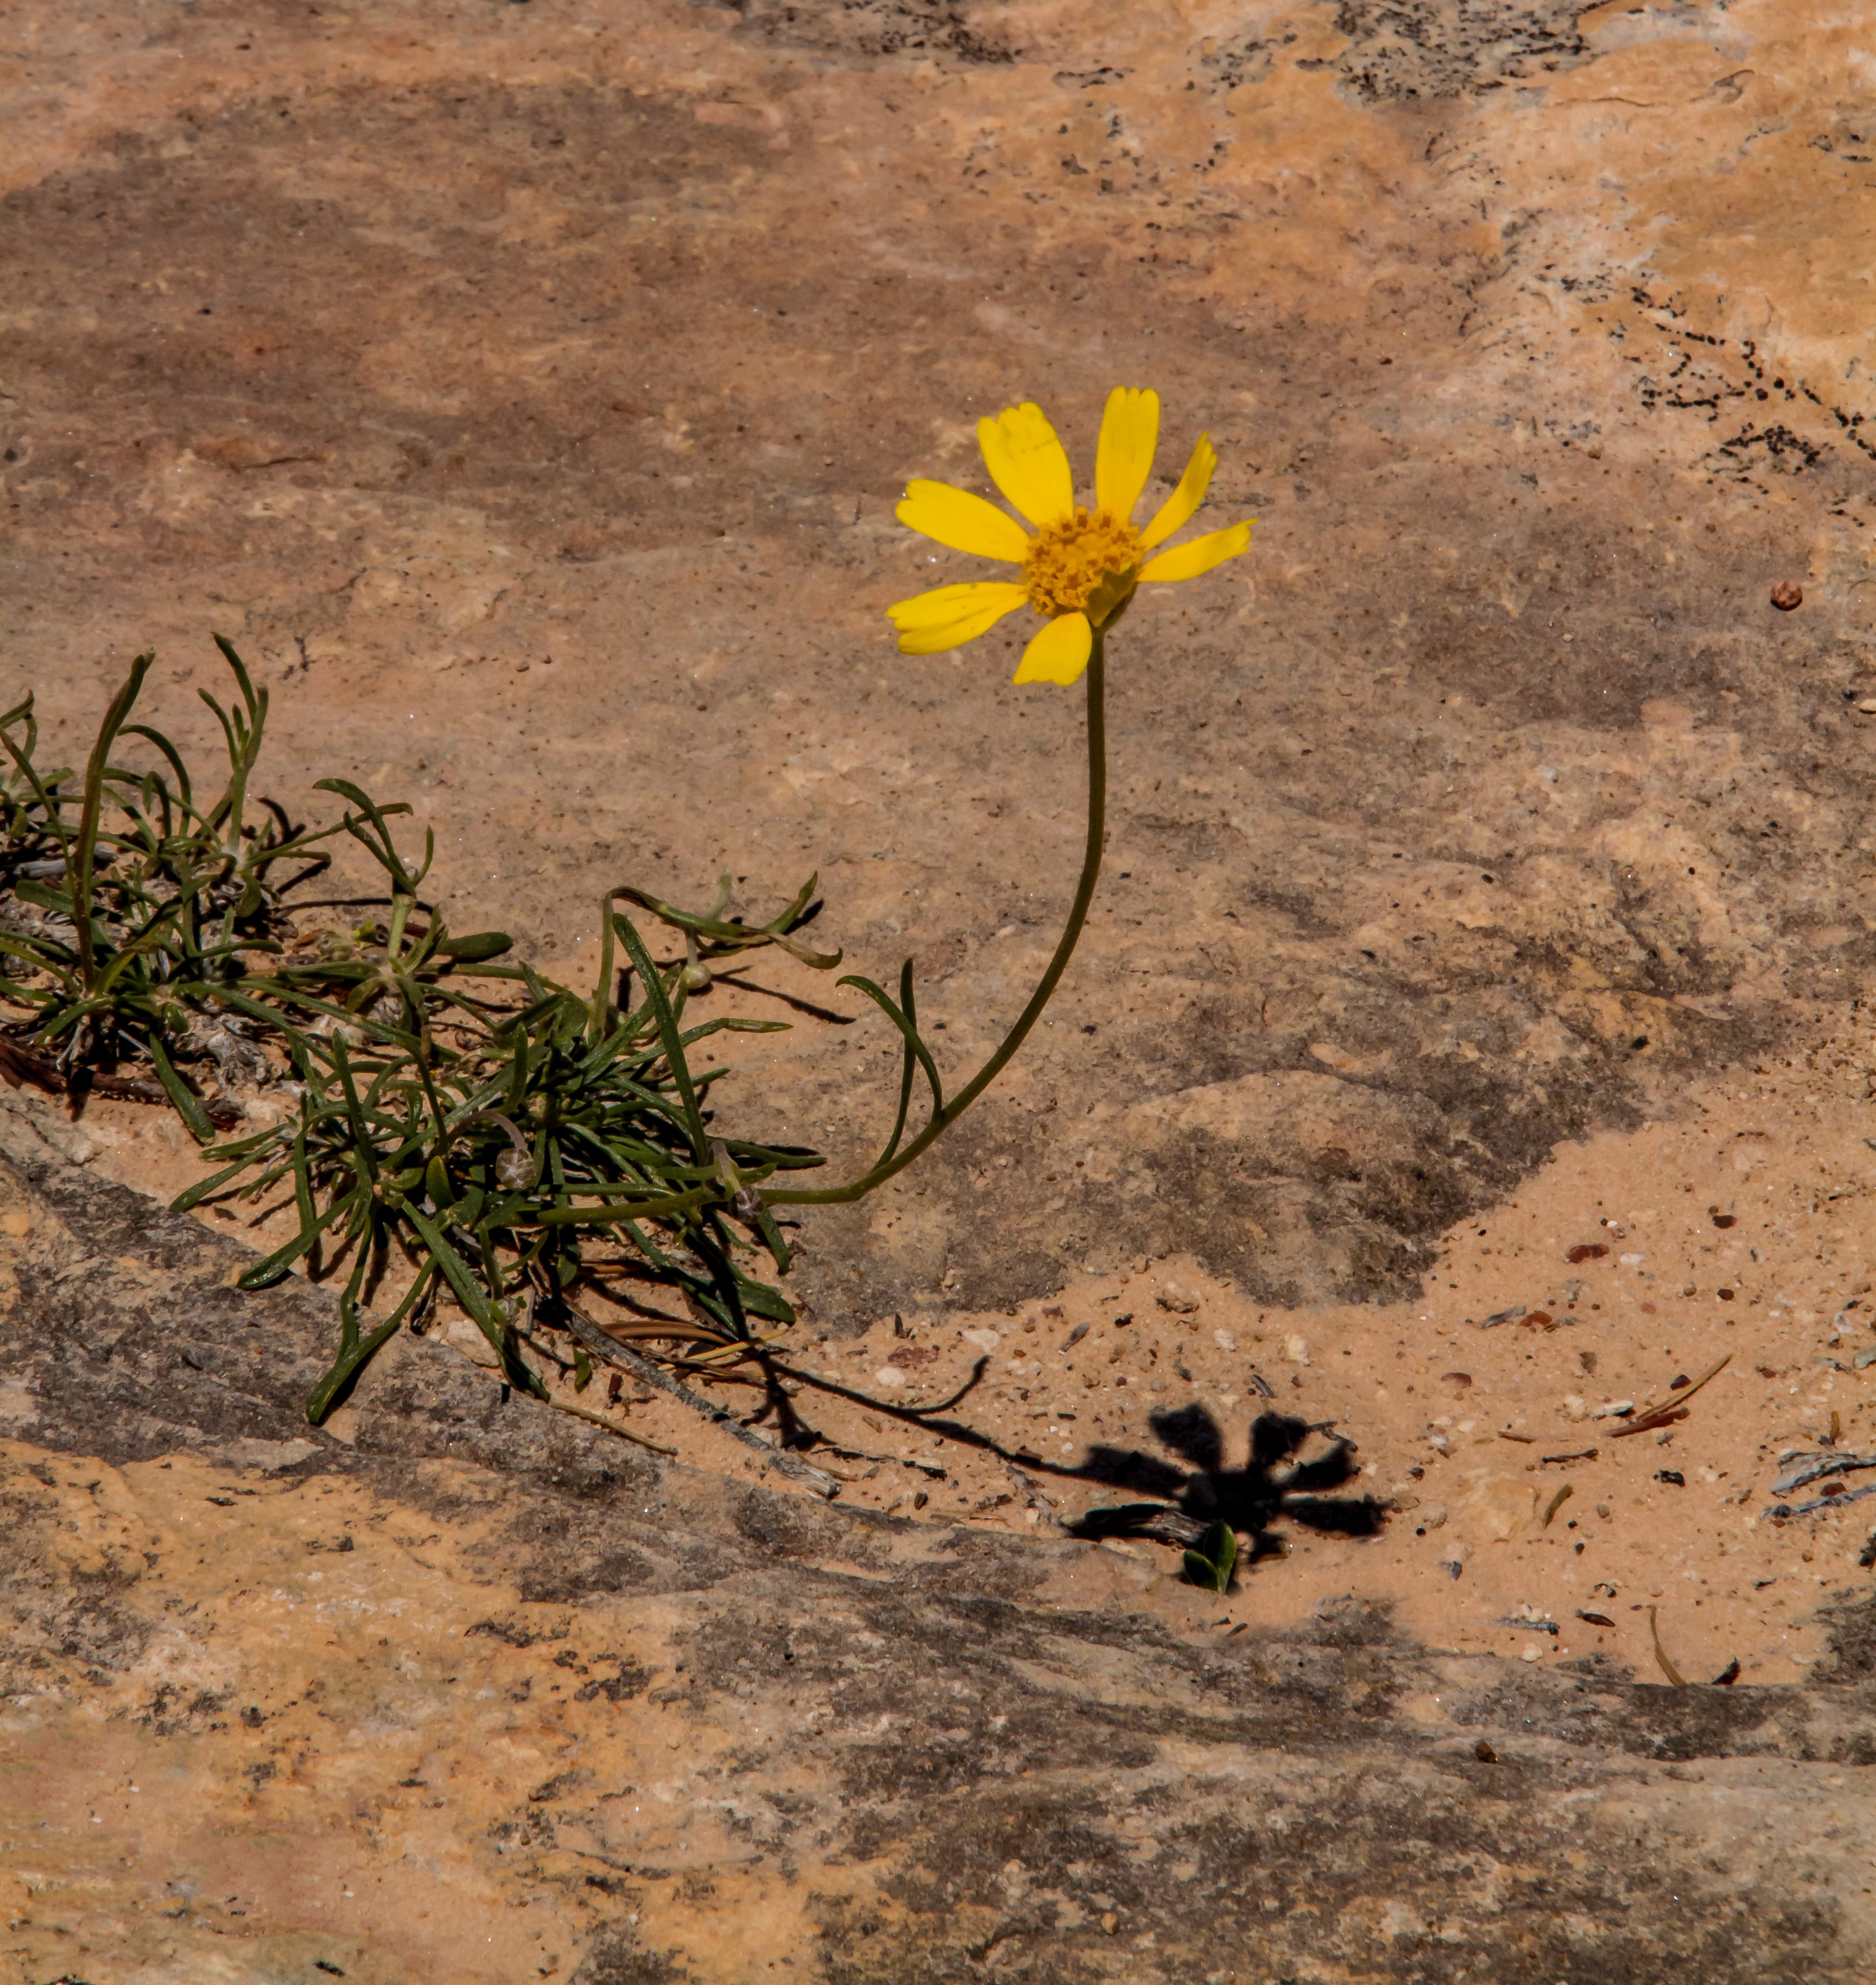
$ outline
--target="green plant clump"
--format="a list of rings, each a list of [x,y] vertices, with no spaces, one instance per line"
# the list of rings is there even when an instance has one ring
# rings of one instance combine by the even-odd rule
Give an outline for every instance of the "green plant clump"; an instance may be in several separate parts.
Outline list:
[[[812,879],[778,916],[759,928],[686,911],[627,888],[602,903],[599,979],[585,995],[508,959],[512,940],[498,932],[455,936],[422,894],[435,839],[414,866],[398,851],[390,824],[408,805],[381,805],[344,779],[318,781],[347,806],[337,823],[310,833],[247,799],[267,706],[232,645],[216,637],[240,695],[232,710],[201,692],[223,729],[229,774],[213,802],[199,801],[187,764],[169,738],[128,718],[154,657],[140,655],[106,714],[84,775],[39,768],[32,699],[0,717],[0,1001],[21,1015],[0,1025],[0,1074],[55,1091],[111,1093],[172,1103],[216,1169],[175,1201],[177,1208],[291,1194],[298,1231],[240,1278],[248,1290],[277,1283],[300,1262],[344,1276],[339,1353],[307,1402],[310,1419],[323,1419],[378,1347],[446,1288],[485,1335],[515,1387],[546,1396],[519,1347],[533,1328],[606,1286],[609,1268],[668,1287],[689,1315],[639,1314],[612,1334],[676,1339],[736,1353],[794,1311],[754,1265],[787,1271],[790,1250],[760,1187],[775,1174],[818,1167],[817,1153],[716,1134],[707,1101],[722,1069],[692,1066],[692,1050],[720,1031],[776,1031],[785,1023],[725,1018],[686,1026],[686,989],[708,981],[708,960],[772,943],[821,970],[838,964],[790,935],[815,910]],[[383,919],[301,937],[282,897],[330,862],[317,844],[342,832],[364,847],[385,877]],[[685,933],[686,959],[661,969],[617,902],[623,897]],[[292,1106],[267,1127],[216,1140],[247,1120],[234,1094],[272,1087]],[[156,769],[127,769],[111,755],[131,735],[154,747]],[[381,1286],[400,1291],[385,1320],[362,1332],[359,1310]],[[569,1362],[582,1384],[590,1369],[579,1349]]]

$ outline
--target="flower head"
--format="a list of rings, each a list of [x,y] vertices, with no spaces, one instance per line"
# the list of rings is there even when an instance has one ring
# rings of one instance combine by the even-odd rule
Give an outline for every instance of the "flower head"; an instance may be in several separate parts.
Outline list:
[[[1096,630],[1105,626],[1130,602],[1137,586],[1193,579],[1246,549],[1251,530],[1247,521],[1149,556],[1190,520],[1203,502],[1217,457],[1201,435],[1177,487],[1143,529],[1135,527],[1132,516],[1152,470],[1159,429],[1159,396],[1150,390],[1115,388],[1106,404],[1097,453],[1093,508],[1076,505],[1069,458],[1040,408],[1027,401],[978,422],[979,442],[991,479],[1031,529],[982,498],[934,480],[913,480],[896,513],[902,522],[949,548],[1005,561],[1020,568],[1019,580],[948,585],[889,607],[902,653],[928,655],[963,645],[1026,603],[1046,623],[1028,644],[1014,680],[1072,684],[1086,669]]]

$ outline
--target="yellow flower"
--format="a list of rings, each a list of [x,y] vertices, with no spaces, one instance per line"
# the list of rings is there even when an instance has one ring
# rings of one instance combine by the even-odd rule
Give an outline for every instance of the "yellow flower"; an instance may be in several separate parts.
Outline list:
[[[1135,529],[1131,516],[1153,466],[1160,406],[1153,391],[1115,388],[1106,405],[1097,452],[1094,508],[1077,507],[1067,455],[1039,407],[1027,401],[978,422],[979,442],[992,480],[1034,529],[1030,530],[984,499],[944,483],[914,479],[895,514],[903,523],[949,548],[1018,565],[1021,581],[952,584],[897,603],[888,609],[905,654],[931,654],[964,645],[1026,601],[1046,622],[1027,646],[1014,680],[1073,684],[1086,669],[1096,630],[1107,625],[1130,600],[1137,586],[1193,579],[1247,549],[1251,525],[1243,522],[1149,558],[1147,555],[1189,522],[1203,500],[1217,458],[1206,438],[1201,435],[1177,487],[1144,529]]]

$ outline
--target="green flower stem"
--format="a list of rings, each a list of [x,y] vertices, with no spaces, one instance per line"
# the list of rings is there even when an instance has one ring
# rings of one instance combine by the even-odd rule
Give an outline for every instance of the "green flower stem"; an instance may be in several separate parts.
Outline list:
[[[762,1197],[768,1204],[851,1203],[865,1196],[915,1160],[969,1107],[1015,1055],[1052,997],[1063,975],[1082,932],[1099,878],[1104,844],[1106,771],[1103,630],[1096,629],[1086,677],[1089,787],[1086,849],[1080,877],[1067,922],[1047,968],[1022,1012],[1002,1041],[969,1082],[939,1109],[911,1141],[858,1179],[841,1188],[763,1190]]]

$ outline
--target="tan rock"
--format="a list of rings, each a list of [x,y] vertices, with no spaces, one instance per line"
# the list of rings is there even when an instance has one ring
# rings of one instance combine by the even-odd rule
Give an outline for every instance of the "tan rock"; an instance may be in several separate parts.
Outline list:
[[[1468,1486],[1456,1506],[1458,1520],[1474,1535],[1485,1540],[1507,1540],[1528,1528],[1535,1514],[1537,1490],[1528,1478],[1481,1472],[1467,1477]]]

